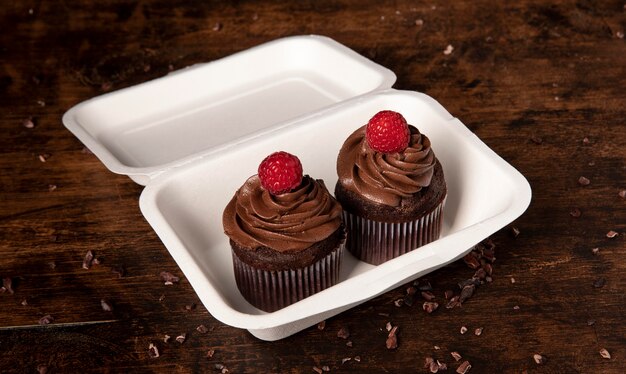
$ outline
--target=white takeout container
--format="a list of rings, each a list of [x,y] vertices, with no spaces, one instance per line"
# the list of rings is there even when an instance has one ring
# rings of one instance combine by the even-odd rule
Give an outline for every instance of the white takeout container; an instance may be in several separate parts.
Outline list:
[[[476,244],[520,216],[530,204],[531,188],[523,176],[492,151],[436,101],[425,94],[391,89],[396,75],[329,38],[317,36],[295,36],[270,42],[210,63],[195,65],[152,81],[97,97],[74,106],[63,117],[64,124],[112,171],[126,175],[146,187],[140,197],[140,208],[183,272],[210,313],[225,324],[249,330],[255,336],[264,340],[277,340],[295,333],[462,257]],[[396,110],[431,139],[433,148],[443,167],[448,187],[441,239],[378,266],[366,264],[345,253],[339,284],[273,313],[261,312],[243,299],[235,284],[230,247],[222,227],[222,213],[227,203],[247,178],[255,173],[260,161],[270,153],[281,150],[296,154],[301,160],[305,173],[325,181],[331,193],[337,180],[335,159],[344,140],[374,114],[383,109]]]

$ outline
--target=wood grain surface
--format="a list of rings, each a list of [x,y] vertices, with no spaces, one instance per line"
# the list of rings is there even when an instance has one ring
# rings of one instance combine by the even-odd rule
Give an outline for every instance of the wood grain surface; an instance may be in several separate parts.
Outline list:
[[[24,1],[0,3],[0,277],[11,281],[0,294],[0,373],[149,372],[312,373],[316,371],[372,373],[427,373],[424,362],[429,357],[447,364],[447,373],[454,373],[466,359],[472,366],[470,373],[626,373],[626,199],[618,194],[626,189],[626,6],[624,1],[407,1],[302,1],[280,2],[244,1]],[[313,327],[278,342],[262,342],[244,331],[220,323],[208,313],[166,249],[139,212],[138,199],[142,187],[107,170],[61,123],[61,115],[76,103],[107,92],[141,83],[193,64],[211,61],[280,37],[302,34],[324,34],[397,73],[396,88],[426,92],[463,121],[480,139],[525,175],[534,190],[531,204],[525,215],[492,236],[497,259],[493,264],[493,281],[480,286],[461,307],[446,309],[445,290],[459,291],[457,284],[475,273],[461,260],[426,276],[420,284],[431,283],[440,309],[426,314],[419,290],[412,306],[395,302],[405,297],[409,283],[326,321],[324,329]],[[397,328],[397,349],[386,349],[388,322]],[[180,277],[180,282],[166,287],[158,275],[164,270]],[[83,257],[91,249],[100,263],[83,270]],[[161,356],[152,359],[147,348],[153,343]],[[342,328],[350,330],[347,340],[336,336]],[[50,325],[39,325],[47,314],[55,318]],[[578,181],[582,175],[591,182],[583,187]],[[454,351],[463,357],[458,362],[449,354]],[[203,334],[195,329],[201,324],[209,330]],[[606,349],[612,358],[602,358],[601,349]],[[102,298],[113,310],[103,310]],[[183,344],[174,338],[186,333]]]

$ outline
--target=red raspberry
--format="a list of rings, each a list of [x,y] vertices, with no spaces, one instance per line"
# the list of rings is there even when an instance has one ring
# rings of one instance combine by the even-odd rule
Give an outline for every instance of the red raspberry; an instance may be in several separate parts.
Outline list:
[[[286,152],[281,151],[273,153],[265,158],[259,166],[258,173],[260,180],[262,186],[272,194],[276,195],[288,192],[298,187],[302,181],[303,171],[300,160],[295,156]]]
[[[369,146],[376,151],[386,153],[401,152],[406,149],[410,141],[410,131],[407,123],[404,117],[399,113],[392,111],[387,110],[378,112],[369,121],[366,128],[366,138]]]

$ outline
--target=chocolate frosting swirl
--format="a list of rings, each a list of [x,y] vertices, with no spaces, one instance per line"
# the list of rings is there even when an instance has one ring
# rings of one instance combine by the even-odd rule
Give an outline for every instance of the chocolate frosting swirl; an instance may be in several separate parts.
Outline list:
[[[329,193],[322,180],[316,180],[306,175],[298,189],[283,194],[273,195],[261,186],[259,177],[255,175],[248,179],[231,200],[223,213],[223,223],[225,232],[230,238],[241,246],[247,248],[256,249],[262,247],[267,247],[280,252],[299,251],[327,238],[340,227],[342,207]]]
[[[360,128],[350,135],[343,145],[339,153],[337,167],[339,182],[347,189],[375,202],[391,206],[399,206],[403,198],[410,197],[424,188],[429,186],[432,178],[436,159],[431,147],[430,140],[413,126],[409,125],[411,135],[409,145],[403,152],[389,153],[378,152],[369,147],[365,134],[366,125]]]

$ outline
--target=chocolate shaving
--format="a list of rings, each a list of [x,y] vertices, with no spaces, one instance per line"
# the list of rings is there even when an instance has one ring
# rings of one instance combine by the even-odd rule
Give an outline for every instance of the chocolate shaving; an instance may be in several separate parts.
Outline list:
[[[592,254],[597,255],[598,255],[600,250],[599,247],[594,247],[596,248],[592,248]]]
[[[454,360],[458,362],[462,357],[458,352],[454,351],[450,353],[451,355],[454,359]]]
[[[398,299],[394,301],[394,305],[397,307],[401,307],[404,303],[404,298],[399,298],[401,299]]]
[[[322,374],[323,370],[322,372],[322,369],[316,366],[314,366],[313,368],[313,372],[314,371],[319,374]]]
[[[197,325],[196,329],[199,333],[204,334],[208,332],[208,330],[205,325],[202,324],[198,326]]]
[[[460,333],[463,334],[464,334],[468,331],[467,327],[463,326],[460,329]]]
[[[50,315],[45,315],[44,317],[40,318],[39,323],[41,325],[47,325],[53,322],[54,321],[54,317]]]
[[[160,273],[160,277],[163,282],[164,280],[164,284],[167,285],[173,285],[174,283],[178,283],[180,279],[169,272],[163,271]]]
[[[341,363],[342,365],[351,360],[353,358],[349,357],[344,357],[346,358],[342,358]]]
[[[91,267],[94,257],[94,255],[92,251],[90,250],[85,254],[84,259],[82,264],[82,268],[84,269],[88,269]]]
[[[398,326],[394,326],[389,333],[386,341],[386,345],[387,349],[395,349],[398,347],[397,338],[397,334]]]
[[[427,312],[429,314],[433,313],[434,311],[438,309],[439,305],[437,302],[430,302],[426,301],[428,302],[424,302],[423,306],[423,310]]]
[[[457,368],[456,372],[459,374],[465,374],[470,371],[471,367],[472,367],[469,361],[465,361]]]
[[[166,334],[165,334],[163,339],[164,343],[168,343],[171,338],[171,336]]]
[[[22,307],[23,306],[27,306],[28,304],[28,303],[27,299],[23,299],[21,302]]]
[[[186,340],[186,334],[184,333],[180,335],[175,338],[176,341],[181,344]]]
[[[392,329],[392,326],[390,322],[387,322],[385,327],[388,332]]]
[[[320,331],[325,329],[326,322],[325,320],[320,322],[317,325],[317,329],[320,330]]]
[[[350,335],[349,329],[345,327],[341,327],[339,331],[337,333],[337,337],[343,339],[347,339]]]
[[[602,357],[606,359],[611,359],[611,356],[607,349],[603,348],[599,351],[599,352],[601,356]]]
[[[48,191],[51,192],[52,192],[57,189],[57,185],[53,184],[49,184],[48,187]]]
[[[436,362],[438,367],[438,370],[442,370],[443,371],[447,370],[447,368],[448,368],[446,363],[442,362],[441,363],[438,359]]]
[[[512,308],[517,311],[521,309],[520,308],[518,305],[516,305]]]
[[[539,354],[535,354],[534,353],[533,358],[536,364],[541,365],[545,363],[547,361],[545,357]]]
[[[158,358],[160,355],[157,346],[152,343],[150,343],[148,349],[148,353],[151,358]]]
[[[609,238],[614,238],[619,235],[619,233],[613,230],[609,230],[611,231],[607,232],[606,237]]]
[[[586,186],[590,184],[590,180],[587,178],[583,176],[580,176],[578,180],[579,185],[584,186]]]
[[[102,299],[100,300],[101,306],[104,311],[111,312],[113,309],[112,305],[105,299]]]
[[[43,163],[47,162],[47,161],[51,156],[50,154],[46,153],[42,154],[39,154],[38,156],[39,160]]]
[[[330,370],[329,366],[325,365],[323,366],[321,367],[323,368],[321,368],[323,372],[329,372]]]
[[[361,357],[357,355],[358,356],[356,356],[353,358],[356,362],[360,362],[361,361]]]

